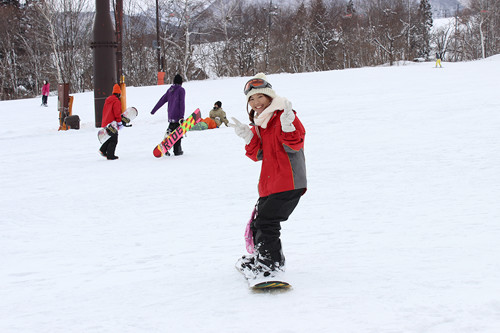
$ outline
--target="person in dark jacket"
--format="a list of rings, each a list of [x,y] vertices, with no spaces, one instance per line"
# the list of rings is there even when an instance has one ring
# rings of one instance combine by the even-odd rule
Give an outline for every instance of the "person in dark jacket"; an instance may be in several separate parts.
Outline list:
[[[107,131],[110,137],[107,141],[103,143],[99,151],[101,155],[105,157],[109,160],[114,160],[119,158],[115,155],[115,151],[118,141],[118,130],[123,127],[121,119],[121,103],[120,99],[121,95],[121,90],[119,85],[115,84],[113,88],[112,95],[108,97],[105,101],[103,109],[102,120],[102,127],[104,128],[108,127]]]
[[[256,276],[273,277],[285,268],[285,261],[280,238],[281,222],[286,221],[294,210],[307,187],[306,171],[304,149],[305,129],[293,110],[290,101],[277,95],[262,72],[246,83],[244,90],[247,100],[247,110],[250,105],[249,117],[252,128],[232,117],[235,124],[229,124],[235,128],[235,133],[244,139],[245,143],[246,156],[255,161],[262,161],[260,177],[258,186],[259,198],[256,205],[256,213],[250,225],[255,247],[255,255],[241,257],[236,264],[240,270],[250,269]]]
[[[181,76],[178,74],[174,76],[173,84],[159,100],[151,112],[152,116],[161,107],[168,102],[168,119],[169,125],[164,137],[166,137],[176,129],[181,124],[184,119],[185,113],[185,90],[182,86],[183,80]],[[183,154],[181,143],[182,137],[174,145],[174,155],[178,156]],[[170,155],[167,151],[166,155]]]

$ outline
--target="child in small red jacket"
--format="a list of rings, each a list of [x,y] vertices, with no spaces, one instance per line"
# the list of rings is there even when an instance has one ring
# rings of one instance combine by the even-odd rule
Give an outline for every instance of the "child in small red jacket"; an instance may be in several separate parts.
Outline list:
[[[110,137],[107,141],[103,143],[100,149],[101,156],[107,157],[108,160],[114,160],[119,158],[115,155],[115,151],[118,141],[118,130],[123,127],[121,119],[121,103],[120,99],[121,95],[121,90],[119,85],[115,84],[113,88],[112,95],[108,97],[105,101],[103,109],[102,120],[102,127],[106,128],[110,123],[114,130],[115,131],[108,131]]]
[[[261,173],[258,186],[259,196],[256,206],[256,213],[250,225],[255,245],[255,256],[244,256],[238,260],[237,267],[241,270],[250,269],[256,276],[272,277],[284,270],[285,262],[280,238],[281,222],[286,221],[297,205],[307,186],[304,147],[305,129],[293,110],[290,101],[277,95],[263,73],[259,73],[245,84],[244,90],[248,103],[251,109],[248,113],[252,128],[233,118],[234,124],[229,125],[235,128],[235,133],[245,140],[246,156],[255,161],[262,161]]]
[[[48,107],[47,102],[50,91],[50,83],[46,80],[43,81],[42,92],[42,106]]]

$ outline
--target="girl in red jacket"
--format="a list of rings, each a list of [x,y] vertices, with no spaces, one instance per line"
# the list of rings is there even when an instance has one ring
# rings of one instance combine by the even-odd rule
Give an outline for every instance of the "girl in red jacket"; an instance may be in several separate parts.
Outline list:
[[[244,256],[237,261],[237,269],[250,271],[256,276],[273,277],[285,268],[285,258],[282,251],[280,236],[281,222],[286,221],[297,205],[307,186],[304,147],[305,129],[293,110],[290,101],[277,95],[263,73],[259,73],[245,84],[244,90],[247,100],[247,105],[252,109],[248,112],[251,127],[233,118],[236,134],[245,140],[246,156],[255,161],[262,161],[261,173],[258,186],[259,196],[256,206],[256,213],[250,225],[255,246],[254,256]]]

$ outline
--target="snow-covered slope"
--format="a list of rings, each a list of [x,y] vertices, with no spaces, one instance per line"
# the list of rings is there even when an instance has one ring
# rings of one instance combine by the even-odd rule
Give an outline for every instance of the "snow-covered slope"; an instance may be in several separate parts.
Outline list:
[[[183,142],[185,156],[155,159],[151,153],[166,129],[165,110],[153,116],[148,114],[167,86],[127,88],[128,105],[137,107],[140,113],[133,126],[120,131],[117,161],[108,161],[99,156],[93,110],[93,93],[75,94],[74,111],[82,119],[82,129],[58,132],[57,97],[49,97],[49,108],[41,108],[39,98],[0,102],[0,147],[0,332],[197,332],[354,332],[423,332],[427,333],[498,332],[500,325],[500,267],[497,256],[500,249],[500,171],[500,102],[498,92],[500,57],[465,63],[444,63],[444,69],[435,69],[431,63],[302,74],[268,75],[277,93],[290,98],[307,130],[306,151],[309,188],[290,219],[283,224],[282,237],[291,292],[276,294],[253,294],[233,264],[244,251],[243,230],[256,200],[260,164],[245,158],[242,140],[229,128],[191,132]],[[243,121],[247,118],[242,90],[246,77],[184,83],[188,111],[200,107],[205,117],[215,101],[221,100],[228,115]]]

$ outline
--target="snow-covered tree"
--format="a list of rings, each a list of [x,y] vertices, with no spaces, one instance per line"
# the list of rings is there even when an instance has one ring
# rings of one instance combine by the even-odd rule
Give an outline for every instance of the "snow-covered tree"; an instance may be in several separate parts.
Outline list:
[[[429,0],[421,0],[418,8],[417,15],[417,23],[415,27],[414,42],[415,43],[414,47],[417,56],[425,59],[429,59],[431,49],[430,44],[431,34],[431,30],[433,25],[433,21],[431,7]]]

